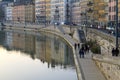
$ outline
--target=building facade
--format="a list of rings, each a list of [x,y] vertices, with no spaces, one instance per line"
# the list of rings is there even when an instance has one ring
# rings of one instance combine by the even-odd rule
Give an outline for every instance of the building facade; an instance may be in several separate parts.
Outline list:
[[[110,22],[111,21],[115,21],[116,12],[116,8],[114,7],[116,7],[116,3],[115,0],[109,0],[109,5],[108,3],[109,7],[109,15],[108,13],[109,17]]]
[[[2,1],[4,2],[0,2],[0,21],[5,21],[6,20],[5,18],[6,14],[5,16],[5,10],[7,9],[5,9],[8,4],[9,3],[11,2]]]
[[[5,8],[5,20],[11,22],[12,20],[12,15],[13,3],[8,3],[8,4]]]
[[[51,19],[51,0],[35,0],[35,20],[37,23],[44,24],[44,23],[49,24]]]
[[[13,12],[12,17],[13,15],[13,21],[16,22],[25,23],[26,22],[31,23],[35,21],[35,13],[34,8],[35,10],[34,5],[30,4],[26,5],[15,5],[13,8]]]
[[[108,22],[108,25],[109,27],[115,27],[115,21],[116,21],[116,1],[115,0],[109,0],[109,3],[108,6],[109,6],[109,13],[108,14],[109,15],[109,22]],[[120,20],[120,14],[118,16],[119,17],[119,20]],[[120,1],[118,0],[120,2]],[[119,4],[120,5],[120,3]],[[118,9],[119,9],[119,8]],[[120,22],[120,21],[119,22]]]
[[[14,0],[14,4],[17,5],[22,5],[25,4],[23,5],[30,4],[34,4],[35,2],[35,0]]]
[[[25,22],[30,23],[34,23],[35,21],[35,6],[31,4],[27,4],[29,5],[25,5]]]
[[[73,2],[72,7],[71,14],[72,12],[72,19],[71,17],[73,25],[80,25],[80,20],[81,22],[80,15],[81,17],[80,12],[81,14],[80,5],[80,1],[76,1],[78,2]]]
[[[44,0],[35,0],[35,22],[41,24],[45,23],[46,21],[46,1]]]
[[[50,24],[51,18],[51,0],[46,0],[46,23],[49,24]]]
[[[81,20],[79,21],[81,21],[81,25],[87,25],[88,20],[88,16],[87,12],[88,6],[87,7],[88,0],[80,0],[80,16]]]
[[[25,5],[17,5],[13,7],[13,12],[12,17],[13,15],[13,21],[16,22],[21,22],[19,23],[23,22],[21,23],[25,22]]]
[[[108,0],[81,0],[80,3],[80,9],[82,14],[81,15],[81,24],[83,25],[87,25],[88,26],[92,25],[96,27],[100,26],[101,27],[106,27],[106,26],[108,22]]]
[[[109,12],[108,4],[108,0],[101,0],[98,2],[96,2],[96,6],[94,8],[98,5],[99,9],[98,7],[98,23],[99,21],[98,25],[102,28],[106,27],[106,26],[108,22],[108,10]],[[94,2],[95,2],[95,1],[94,0]]]
[[[70,12],[70,5],[67,4],[71,4],[69,0],[51,0],[51,22],[52,24],[58,22],[61,24],[65,24],[70,22],[70,15],[71,17]],[[59,21],[56,21],[56,16],[55,18],[56,14],[55,16],[56,13],[56,9],[57,10],[57,14],[59,14]]]

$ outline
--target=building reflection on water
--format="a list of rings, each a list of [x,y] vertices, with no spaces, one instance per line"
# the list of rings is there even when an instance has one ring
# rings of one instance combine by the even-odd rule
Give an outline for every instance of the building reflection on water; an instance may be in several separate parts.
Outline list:
[[[40,35],[35,36],[34,34],[20,33],[10,31],[8,32],[2,32],[0,35],[1,36],[3,37],[0,37],[0,43],[1,41],[0,45],[2,45],[9,50],[17,50],[22,52],[26,54],[26,55],[30,55],[32,59],[39,59],[41,62],[46,63],[48,64],[48,68],[50,67],[55,68],[57,66],[61,66],[61,68],[72,67],[74,67],[74,61],[71,47],[61,39],[60,38],[53,35],[46,34],[40,33],[38,34]]]

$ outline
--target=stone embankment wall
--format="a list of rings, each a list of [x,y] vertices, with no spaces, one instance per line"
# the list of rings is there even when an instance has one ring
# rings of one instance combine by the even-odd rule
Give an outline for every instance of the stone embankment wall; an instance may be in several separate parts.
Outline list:
[[[99,68],[105,76],[107,80],[120,80],[120,58],[118,57],[109,57],[111,56],[107,57],[109,56],[105,57],[104,55],[104,57],[99,55],[95,55],[94,57],[93,55],[93,60],[94,58],[95,62]]]
[[[94,40],[95,41],[96,39],[97,43],[101,46],[101,54],[106,55],[111,55],[112,48],[115,48],[115,36],[113,36],[110,34],[105,33],[101,31],[94,29],[88,28],[87,33],[88,34],[87,37],[88,40]],[[119,44],[119,51],[120,49],[120,43]],[[120,39],[119,40],[118,42],[120,42]]]
[[[110,34],[105,33],[95,29],[92,29],[88,28],[87,37],[88,40],[96,40],[97,42],[101,47],[101,55],[93,55],[93,60],[94,60],[96,64],[105,76],[107,80],[120,80],[120,59],[119,55],[118,57],[113,57],[111,54],[112,48],[114,47],[115,49],[115,37]],[[120,44],[119,42],[119,46],[120,47]],[[119,47],[119,50],[120,50],[120,48]],[[120,38],[119,41],[120,42]]]

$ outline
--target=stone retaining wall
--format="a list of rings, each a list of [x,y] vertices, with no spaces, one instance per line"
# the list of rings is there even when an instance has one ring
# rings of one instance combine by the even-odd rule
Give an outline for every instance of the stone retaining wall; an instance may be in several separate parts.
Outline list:
[[[88,28],[88,30],[87,35],[88,33],[87,39],[90,40],[88,39],[93,40],[95,41],[95,39],[100,46],[101,48],[101,54],[106,55],[111,55],[112,48],[115,48],[115,36],[113,36],[109,34],[103,32],[95,29]],[[120,43],[119,44],[119,50],[120,48]],[[119,40],[118,42],[120,42],[120,39]]]
[[[104,57],[100,55],[97,55],[93,56],[93,58],[96,64],[103,73],[105,76],[107,80],[120,80],[120,58],[118,57],[105,57],[104,55]]]

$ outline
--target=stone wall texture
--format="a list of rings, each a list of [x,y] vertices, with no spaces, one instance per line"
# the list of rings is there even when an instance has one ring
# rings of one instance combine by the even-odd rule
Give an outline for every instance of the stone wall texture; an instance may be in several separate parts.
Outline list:
[[[105,33],[101,31],[94,29],[87,28],[89,29],[86,31],[88,31],[87,34],[88,34],[87,38],[88,40],[92,40],[97,41],[98,45],[99,44],[101,48],[101,54],[106,55],[110,55],[111,57],[111,52],[114,47],[115,49],[115,40],[116,42],[115,38],[116,40],[115,36],[114,36],[110,34]],[[120,43],[119,44],[119,51],[120,49]],[[119,40],[118,42],[120,42],[120,39]]]
[[[98,55],[100,56],[93,56],[93,58],[96,64],[105,76],[107,80],[120,80],[120,58],[118,57],[107,57],[103,56],[105,57]]]

